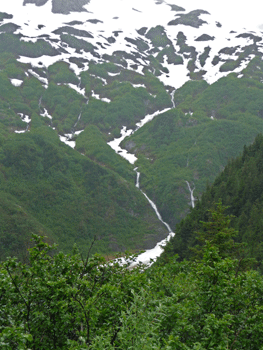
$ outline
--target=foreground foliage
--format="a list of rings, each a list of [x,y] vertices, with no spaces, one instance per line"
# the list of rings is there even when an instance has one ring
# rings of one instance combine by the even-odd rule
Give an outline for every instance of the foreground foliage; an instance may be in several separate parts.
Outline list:
[[[261,275],[251,268],[251,262],[238,257],[242,252],[232,239],[232,229],[228,230],[229,218],[222,215],[224,209],[220,203],[213,215],[213,221],[203,225],[207,229],[200,256],[191,262],[178,262],[175,257],[166,264],[158,264],[143,272],[141,266],[132,269],[128,268],[128,263],[123,265],[117,260],[111,264],[107,263],[99,256],[83,259],[76,250],[70,255],[53,252],[54,248],[43,242],[42,237],[34,236],[35,246],[29,250],[28,264],[23,264],[14,259],[8,259],[0,266],[0,348],[5,350],[46,349],[148,349],[197,349],[249,349],[257,350],[262,349],[263,323],[263,280]],[[216,233],[214,227],[218,228]]]

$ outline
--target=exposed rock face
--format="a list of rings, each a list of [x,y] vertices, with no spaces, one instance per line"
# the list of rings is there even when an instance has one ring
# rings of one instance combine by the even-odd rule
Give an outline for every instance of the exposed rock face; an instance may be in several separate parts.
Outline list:
[[[34,4],[37,6],[41,6],[45,5],[48,1],[49,0],[24,0],[23,4],[24,6],[29,3]]]
[[[199,27],[207,22],[199,18],[200,15],[203,14],[209,14],[209,12],[202,10],[195,10],[185,14],[177,14],[178,18],[169,22],[168,25],[176,25],[183,24],[181,25],[191,26],[195,28],[199,28]]]
[[[83,6],[88,4],[91,0],[52,0],[52,12],[55,13],[68,14],[71,12],[79,12],[86,11],[84,7]],[[46,4],[49,0],[24,0],[23,5],[30,4],[28,3],[34,4],[37,6],[42,6]]]
[[[182,7],[175,5],[168,4],[170,5],[168,6],[170,6],[172,11],[177,11],[175,12],[180,11],[184,11],[186,10]]]
[[[216,37],[211,37],[211,36],[207,34],[204,34],[202,35],[196,39],[194,40],[197,41],[205,41],[214,40],[215,38]]]
[[[53,0],[52,3],[52,12],[55,13],[69,14],[71,12],[79,12],[86,11],[84,7],[83,6],[88,4],[91,1],[89,0]]]
[[[17,25],[12,23],[7,23],[1,26],[0,27],[0,32],[9,33],[13,33],[19,28],[21,27]]]

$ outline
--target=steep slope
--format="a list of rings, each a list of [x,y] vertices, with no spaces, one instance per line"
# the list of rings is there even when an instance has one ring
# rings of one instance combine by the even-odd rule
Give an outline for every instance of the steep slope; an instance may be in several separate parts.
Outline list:
[[[124,179],[102,164],[98,164],[79,154],[60,142],[53,130],[43,126],[21,135],[15,135],[7,139],[2,146],[1,153],[1,189],[3,198],[9,199],[10,207],[18,207],[10,216],[4,226],[0,236],[1,243],[1,255],[7,255],[13,253],[13,244],[4,244],[7,234],[12,235],[14,225],[19,231],[22,241],[28,244],[31,227],[33,217],[40,225],[40,230],[36,226],[33,232],[46,234],[51,240],[59,243],[61,249],[68,251],[76,243],[80,246],[81,250],[86,253],[92,240],[96,237],[95,251],[106,253],[125,250],[126,248],[137,249],[144,247],[153,247],[156,240],[163,239],[166,235],[166,229],[159,222],[147,201],[135,187],[133,183]],[[18,222],[16,212],[25,212]],[[2,215],[1,220],[5,221]]]
[[[176,234],[167,247],[163,259],[174,254],[179,254],[181,259],[191,257],[192,252],[189,248],[197,245],[196,235],[196,231],[200,230],[202,223],[199,221],[207,221],[209,214],[208,210],[211,210],[215,204],[222,200],[223,205],[228,206],[227,213],[234,216],[231,223],[233,227],[239,231],[238,241],[248,243],[245,250],[246,256],[256,258],[262,271],[263,249],[263,230],[262,221],[263,199],[263,176],[262,170],[263,148],[263,137],[261,133],[256,138],[253,144],[249,146],[245,146],[242,155],[234,159],[230,160],[222,173],[218,175],[212,186],[208,187],[196,205],[191,211],[187,217],[178,224],[176,230]]]
[[[263,109],[263,86],[261,82],[262,63],[261,59],[254,58],[243,72],[244,76],[240,79],[233,73],[211,85],[201,82],[187,82],[182,88],[177,90],[174,95],[174,101],[176,108],[160,115],[141,129],[124,141],[124,147],[136,155],[139,159],[136,163],[141,173],[141,186],[157,204],[164,219],[173,225],[179,222],[188,211],[189,206],[194,206],[194,197],[199,198],[206,187],[207,183],[212,183],[218,173],[224,169],[228,159],[238,156],[243,148],[244,144],[250,144],[258,133],[263,131],[262,113]]]
[[[160,223],[145,196],[136,187],[136,174],[132,169],[139,166],[141,188],[157,205],[164,220],[173,227],[188,211],[189,203],[194,204],[194,196],[201,194],[207,181],[211,182],[226,163],[228,158],[236,155],[246,143],[251,143],[257,132],[262,131],[261,82],[263,42],[261,32],[230,31],[228,26],[221,25],[206,9],[185,8],[163,1],[150,0],[127,2],[116,0],[108,3],[104,1],[14,0],[16,6],[7,1],[0,5],[0,140],[1,151],[0,168],[2,175],[1,189],[14,206],[19,205],[36,223],[37,230],[41,230],[53,240],[60,242],[65,250],[78,241],[86,252],[95,234],[100,238],[96,249],[104,252],[151,247],[168,233],[165,226]],[[116,155],[110,148],[121,134],[125,136],[133,133],[125,147],[132,152],[132,163],[139,157],[135,167],[120,157],[121,151],[118,146]],[[155,118],[150,125],[141,121]],[[232,76],[218,80],[232,72]],[[21,228],[21,236],[25,235],[25,230]]]

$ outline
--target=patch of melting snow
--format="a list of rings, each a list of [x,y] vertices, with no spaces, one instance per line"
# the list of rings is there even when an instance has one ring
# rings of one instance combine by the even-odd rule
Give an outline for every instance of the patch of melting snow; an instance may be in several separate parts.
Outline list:
[[[45,78],[42,77],[31,69],[28,69],[28,72],[36,78],[42,83],[46,85],[48,85],[48,80],[49,79]]]
[[[121,74],[121,72],[117,73],[114,73],[108,72],[108,75],[114,77],[112,76],[117,76]]]
[[[134,88],[138,88],[141,87],[146,88],[145,84],[131,84]]]
[[[134,155],[127,152],[129,151],[123,149],[120,147],[120,143],[128,136],[129,136],[133,133],[133,129],[127,130],[127,126],[123,126],[122,130],[121,131],[121,137],[117,138],[116,138],[112,141],[108,142],[108,145],[118,154],[127,160],[132,164],[134,164],[137,159],[138,158]]]
[[[163,252],[166,245],[175,234],[176,233],[170,232],[167,237],[163,240],[157,243],[155,247],[153,249],[149,249],[142,253],[138,255],[132,263],[131,262],[130,268],[132,268],[140,264],[141,263],[150,267],[157,259]]]
[[[21,36],[20,41],[29,42],[31,42],[36,43],[38,39],[37,37],[22,37]],[[19,28],[18,30],[13,34],[18,34],[19,32]]]
[[[76,142],[75,141],[71,141],[70,139],[72,134],[65,134],[64,136],[60,135],[59,134],[60,141],[64,143],[74,149],[76,144]]]
[[[25,36],[20,40],[29,41],[34,41],[41,35],[46,35],[59,39],[59,35],[51,34],[54,30],[65,25],[65,16],[67,21],[78,20],[84,24],[75,25],[75,29],[86,30],[92,34],[94,38],[81,38],[95,44],[97,57],[90,52],[77,53],[75,48],[64,47],[69,53],[62,53],[56,56],[44,56],[36,58],[28,58],[20,57],[19,62],[30,63],[34,66],[38,66],[39,59],[47,67],[57,61],[63,60],[69,63],[72,70],[78,75],[89,67],[85,64],[83,69],[68,60],[72,55],[99,62],[102,55],[106,53],[110,55],[117,51],[123,51],[134,54],[134,45],[127,46],[126,37],[140,38],[152,47],[150,40],[140,35],[134,27],[135,22],[137,28],[145,27],[149,28],[154,27],[158,24],[164,26],[167,34],[173,43],[176,51],[179,52],[175,40],[179,31],[183,32],[187,38],[186,43],[190,46],[194,46],[199,54],[203,52],[205,47],[210,46],[211,50],[204,67],[201,67],[200,62],[196,62],[198,68],[206,71],[203,78],[210,84],[229,73],[219,72],[220,65],[212,66],[212,58],[218,54],[222,47],[228,47],[231,38],[231,45],[247,46],[254,41],[249,38],[237,38],[238,33],[229,33],[240,17],[235,16],[235,22],[219,19],[223,26],[219,28],[216,24],[214,17],[206,14],[199,16],[208,22],[198,29],[188,26],[181,25],[173,26],[167,26],[167,22],[175,16],[169,5],[165,1],[157,5],[151,0],[134,0],[140,12],[132,11],[131,3],[120,0],[115,0],[109,6],[103,2],[103,8],[108,10],[101,12],[102,0],[92,1],[86,7],[89,12],[78,13],[74,12],[68,15],[55,14],[51,12],[52,5],[50,0],[43,6],[38,7],[33,4],[22,5],[22,0],[13,0],[12,5],[8,2],[1,3],[1,10],[15,15],[12,20],[5,20],[5,24],[12,21],[21,27],[18,32]],[[187,66],[189,59],[184,59],[183,65],[168,64],[166,56],[164,66],[169,70],[169,74],[163,73],[159,78],[163,83],[177,88],[183,85],[189,79]],[[138,57],[128,61],[128,68],[143,75],[143,69],[147,65],[142,58]],[[204,10],[208,9],[211,14],[217,17],[218,13],[214,8],[222,7],[199,0],[198,7],[202,6]],[[196,41],[197,31],[210,34],[216,38],[212,41]],[[189,11],[197,8],[196,2],[189,0],[182,5]],[[103,21],[97,23],[96,27],[86,19],[93,19],[95,15]],[[117,40],[109,45],[107,38],[113,36]],[[113,33],[121,28],[119,34],[116,38]],[[248,15],[242,22],[242,27],[248,20]],[[255,28],[257,23],[252,20],[250,24]],[[108,73],[110,77],[121,73]],[[136,69],[129,67],[134,64],[138,64]],[[49,42],[55,47],[62,45]],[[241,11],[243,6],[239,6],[237,11]],[[231,57],[222,53],[221,57]],[[103,47],[96,44],[99,40]],[[43,27],[37,27],[41,23]],[[257,4],[257,8],[262,5]],[[45,37],[45,41],[50,42]],[[145,55],[147,51],[140,56]]]
[[[166,60],[164,64],[162,65],[167,68],[169,71],[169,73],[163,73],[159,76],[159,80],[163,82],[163,84],[172,86],[177,89],[178,88],[182,86],[186,81],[190,80],[190,77],[188,76],[189,72],[187,66],[190,59],[191,58],[187,59],[184,59],[183,64],[176,65],[172,64],[168,64]]]
[[[25,130],[16,130],[13,132],[18,133],[24,133],[28,131],[29,131],[29,124],[31,121],[31,120],[28,115],[24,115],[23,113],[17,113],[20,117],[23,122],[27,123],[27,126]]]
[[[152,114],[146,115],[140,122],[136,123],[136,127],[137,126],[135,130],[136,131],[144,125],[153,119],[154,119],[154,117],[161,114],[166,112],[167,111],[171,109],[172,108],[167,108],[161,111],[157,111]]]
[[[165,112],[171,109],[172,108],[167,108],[161,111],[157,111],[152,114],[146,115],[140,122],[136,123],[136,127],[135,131],[131,129],[129,130],[128,131],[126,126],[123,126],[123,127],[120,133],[121,133],[121,137],[115,139],[109,142],[108,143],[108,144],[116,153],[120,155],[127,160],[132,164],[134,164],[137,159],[135,155],[128,153],[128,151],[120,147],[121,142],[127,137],[134,133],[144,125],[150,121],[156,116]]]
[[[138,73],[142,75],[144,75],[143,70],[145,66],[141,65],[139,65],[136,71]]]
[[[93,78],[99,79],[104,83],[102,84],[107,85],[107,80],[106,79],[99,76],[93,75],[95,74],[90,74],[90,76],[95,77]]]
[[[100,100],[104,102],[110,103],[112,101],[110,99],[106,98],[100,98],[100,95],[99,94],[95,94],[94,90],[90,91],[92,92],[92,97],[96,99]]]
[[[44,113],[40,114],[42,117],[46,117],[52,120],[52,117],[48,112],[46,108],[44,108]]]
[[[111,102],[111,100],[107,98],[101,98],[101,101],[109,103]]]
[[[17,79],[10,79],[11,84],[15,86],[16,87],[18,87],[22,85],[23,84],[23,80]]]
[[[71,88],[78,92],[80,94],[84,96],[85,97],[86,97],[85,94],[85,88],[81,89],[80,87],[75,85],[76,84],[69,83],[64,85],[67,85]]]

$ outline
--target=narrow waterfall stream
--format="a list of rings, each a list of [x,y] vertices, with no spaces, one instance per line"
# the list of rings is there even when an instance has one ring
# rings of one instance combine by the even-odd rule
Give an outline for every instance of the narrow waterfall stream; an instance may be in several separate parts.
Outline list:
[[[139,173],[138,168],[137,166],[134,170],[136,173],[136,181],[135,185],[141,192],[146,198],[155,212],[158,218],[166,227],[168,231],[168,236],[163,240],[157,243],[155,247],[151,249],[146,250],[145,252],[139,255],[131,265],[131,267],[133,267],[141,262],[142,263],[150,266],[151,262],[151,260],[154,261],[162,254],[163,250],[163,246],[165,246],[170,239],[170,238],[174,236],[175,234],[171,229],[169,225],[165,222],[163,220],[155,204],[146,194],[146,193],[141,190],[139,181],[140,177],[140,171]]]
[[[163,220],[154,202],[147,196],[145,192],[144,192],[140,189],[139,180],[140,176],[140,172],[137,171],[138,168],[135,168],[134,170],[136,173],[137,174],[136,179],[136,187],[141,191],[148,201],[154,210],[156,214],[156,215],[161,222],[165,225],[169,233],[172,233],[172,231],[169,225],[165,222]]]
[[[138,168],[133,169],[136,173],[136,180],[135,185],[142,193],[148,201],[155,212],[158,218],[166,227],[168,232],[168,236],[163,240],[157,243],[155,247],[152,249],[147,250],[143,253],[139,255],[131,265],[132,267],[140,263],[147,264],[147,265],[151,264],[151,261],[155,261],[159,257],[163,251],[163,248],[174,234],[171,229],[169,225],[165,222],[163,220],[155,204],[140,188],[139,180],[140,178],[140,174],[137,170]],[[171,109],[172,108],[167,108],[161,111],[158,111],[150,115],[146,115],[141,121],[136,124],[136,129],[134,130],[130,129],[129,131],[124,125],[121,131],[121,137],[117,138],[107,143],[117,154],[123,157],[127,160],[132,164],[136,163],[137,158],[134,154],[128,153],[128,151],[120,147],[120,143],[128,136],[129,136],[135,132],[139,129],[145,124],[153,119],[154,117]],[[173,107],[174,105],[174,100],[173,102],[174,92],[171,94],[172,98]]]
[[[171,96],[171,101],[173,105],[173,108],[175,108],[174,96],[176,89],[172,91]]]
[[[194,201],[195,203],[195,199],[193,193],[195,189],[195,186],[192,190],[188,181],[184,181],[187,183],[188,188],[190,192],[191,200],[191,205],[193,209],[195,206]]]

